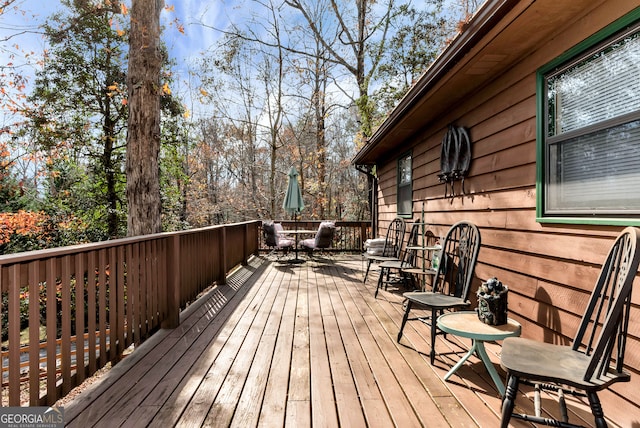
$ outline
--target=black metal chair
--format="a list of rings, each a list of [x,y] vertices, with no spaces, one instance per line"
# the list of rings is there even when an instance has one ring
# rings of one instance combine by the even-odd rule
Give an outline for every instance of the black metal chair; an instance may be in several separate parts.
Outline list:
[[[300,245],[310,256],[314,250],[322,250],[330,248],[333,242],[336,228],[334,222],[321,222],[314,238],[307,239],[300,241]]]
[[[367,260],[367,266],[363,282],[366,282],[370,268],[372,263],[379,263],[381,262],[400,259],[400,253],[406,230],[406,225],[404,219],[397,216],[390,224],[386,234],[383,248],[381,254],[369,254],[365,252],[364,256]]]
[[[276,226],[273,222],[264,222],[262,226],[265,245],[271,249],[271,254],[278,250],[282,250],[286,253],[292,248],[294,244],[293,240],[282,237],[277,231]]]
[[[389,284],[392,271],[397,271],[397,279],[395,282],[400,283],[407,286],[412,279],[411,275],[402,274],[402,268],[414,267],[417,254],[417,249],[415,248],[418,244],[418,238],[421,225],[417,221],[411,226],[411,230],[406,244],[401,252],[401,258],[398,260],[390,260],[384,261],[379,264],[379,268],[380,272],[374,297],[377,297],[379,290],[384,286],[385,290],[387,289],[387,285]]]
[[[405,311],[397,338],[400,343],[406,322],[410,320],[419,320],[430,324],[431,330],[431,340],[430,363],[434,364],[435,354],[435,342],[438,332],[436,320],[438,316],[446,310],[466,307],[471,304],[468,298],[481,243],[481,235],[476,225],[463,221],[455,224],[451,227],[444,239],[440,256],[440,260],[434,280],[432,291],[410,292],[402,294],[406,299]],[[430,317],[409,318],[410,311],[415,304],[431,310]]]
[[[640,259],[639,244],[640,229],[630,227],[623,230],[614,243],[604,263],[579,327],[570,346],[535,341],[524,338],[508,338],[504,340],[501,352],[501,365],[507,372],[508,383],[502,406],[502,427],[507,427],[512,417],[544,425],[567,427],[578,427],[568,422],[565,398],[566,393],[587,397],[595,420],[595,427],[607,427],[597,393],[616,382],[630,381],[630,375],[623,370],[627,331],[629,319],[632,285],[637,272]],[[518,388],[521,383],[536,386],[535,415],[513,413]],[[558,391],[560,410],[560,420],[542,417],[539,402],[540,390]]]

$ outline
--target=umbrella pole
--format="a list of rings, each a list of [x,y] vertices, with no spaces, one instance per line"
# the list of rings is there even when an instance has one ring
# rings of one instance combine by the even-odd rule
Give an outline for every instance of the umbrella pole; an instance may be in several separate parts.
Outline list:
[[[298,255],[298,233],[297,235],[298,227],[298,213],[296,210],[294,213],[294,219],[295,231],[296,233],[294,234],[295,238],[295,258],[291,260],[289,261],[297,264],[305,262],[304,261],[304,260],[299,258]]]

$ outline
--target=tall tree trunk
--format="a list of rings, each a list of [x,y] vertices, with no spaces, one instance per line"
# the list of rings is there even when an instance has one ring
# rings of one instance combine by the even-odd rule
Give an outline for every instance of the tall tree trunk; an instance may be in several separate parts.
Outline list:
[[[317,205],[318,213],[320,218],[325,218],[327,213],[328,198],[326,177],[327,179],[326,160],[326,156],[327,150],[325,122],[326,112],[326,78],[325,62],[322,58],[318,57],[315,63],[314,84],[313,107],[315,114],[315,122],[316,130],[315,134],[316,144],[316,162],[318,186]]]
[[[117,179],[115,171],[116,167],[114,164],[114,142],[116,138],[115,125],[110,117],[106,115],[103,126],[104,140],[104,147],[102,157],[102,164],[105,171],[106,187],[106,196],[108,208],[107,217],[107,223],[109,238],[118,238],[118,229],[119,219],[117,206],[118,202],[118,196],[116,186]],[[107,107],[107,115],[109,111],[109,103],[104,103]]]
[[[161,206],[158,162],[160,142],[160,97],[161,93],[160,72],[162,61],[160,46],[160,13],[164,5],[164,0],[133,0],[132,4],[128,77],[127,75],[129,111],[127,142],[127,159],[126,163],[128,214],[128,236],[134,236],[161,232]]]

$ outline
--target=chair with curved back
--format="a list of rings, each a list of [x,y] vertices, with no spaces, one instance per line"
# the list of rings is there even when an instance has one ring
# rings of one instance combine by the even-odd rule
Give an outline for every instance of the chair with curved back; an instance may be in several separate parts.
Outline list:
[[[321,222],[314,238],[306,239],[300,241],[300,246],[307,251],[310,255],[315,250],[321,250],[330,248],[333,242],[334,237],[336,228],[334,223],[326,221],[327,222]]]
[[[397,338],[400,343],[406,322],[410,320],[419,320],[431,325],[431,340],[430,363],[434,364],[435,354],[435,342],[438,332],[436,320],[438,316],[446,310],[457,309],[469,306],[470,302],[468,298],[481,243],[481,237],[477,226],[469,222],[462,221],[453,225],[447,233],[442,244],[440,260],[435,276],[432,291],[407,292],[402,295],[406,298],[405,311]],[[409,318],[410,311],[415,305],[431,310],[430,317]]]
[[[277,228],[275,222],[263,222],[262,228],[265,245],[271,249],[272,253],[278,250],[282,250],[287,253],[294,245],[294,241],[290,239],[282,237]]]
[[[365,252],[364,256],[367,260],[367,266],[363,282],[366,282],[370,268],[372,263],[378,263],[391,260],[400,260],[400,253],[403,242],[406,229],[406,225],[404,219],[400,217],[396,217],[389,225],[384,242],[383,248],[381,254],[370,254]]]
[[[392,271],[398,271],[399,279],[396,281],[405,285],[409,283],[413,279],[411,275],[403,274],[402,269],[414,266],[417,252],[418,239],[421,225],[417,219],[414,224],[412,224],[407,243],[401,252],[401,258],[398,260],[390,260],[384,261],[379,264],[379,268],[380,272],[374,298],[377,297],[379,290],[384,286],[385,290],[389,282],[389,278]]]
[[[631,293],[640,260],[640,229],[629,227],[622,231],[615,241],[606,258],[586,309],[571,345],[562,345],[536,341],[525,338],[508,338],[504,340],[501,352],[501,364],[507,373],[507,387],[502,406],[502,427],[507,427],[512,417],[544,425],[571,427],[579,426],[568,422],[566,403],[563,398],[564,393],[587,397],[597,428],[607,426],[597,393],[616,382],[630,381],[630,375],[623,370],[627,331],[630,315]],[[536,385],[535,415],[513,413],[519,384]],[[541,417],[539,394],[540,389],[559,391],[560,420]]]

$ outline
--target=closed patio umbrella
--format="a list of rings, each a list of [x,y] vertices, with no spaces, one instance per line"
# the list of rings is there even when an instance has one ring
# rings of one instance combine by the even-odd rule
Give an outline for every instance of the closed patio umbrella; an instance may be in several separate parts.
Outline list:
[[[289,177],[287,190],[285,196],[282,206],[287,212],[296,215],[305,207],[300,187],[298,181],[298,173],[295,167],[292,166],[288,174]]]
[[[285,196],[282,206],[287,212],[294,215],[295,224],[295,228],[297,232],[298,215],[305,207],[300,187],[298,181],[298,173],[295,167],[292,166],[288,174],[289,177],[287,190]],[[295,250],[296,255],[295,259],[291,260],[293,262],[302,262],[303,260],[298,258],[297,247],[297,239]]]

